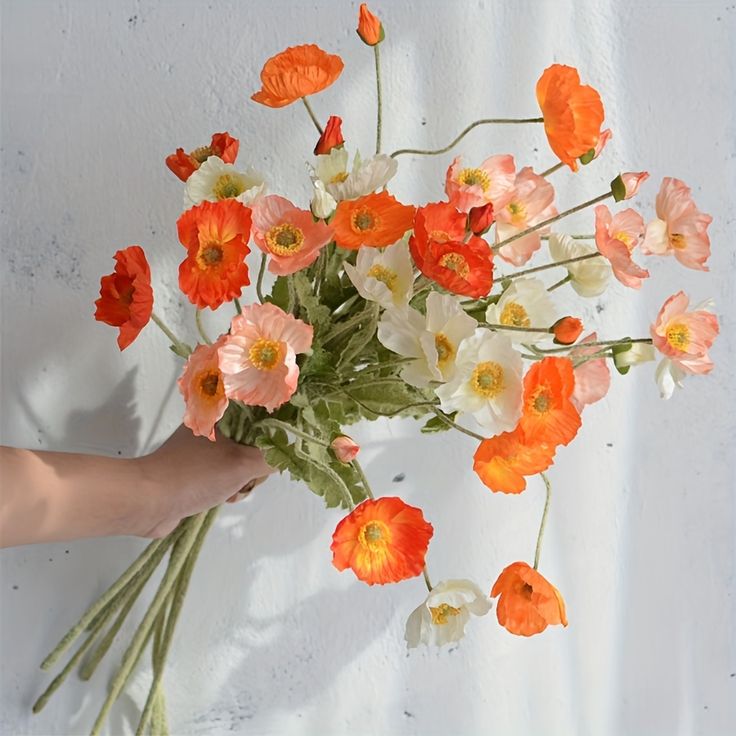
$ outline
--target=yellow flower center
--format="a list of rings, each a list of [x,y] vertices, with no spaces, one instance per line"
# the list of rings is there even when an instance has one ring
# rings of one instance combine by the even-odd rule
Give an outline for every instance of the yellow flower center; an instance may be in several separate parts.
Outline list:
[[[208,243],[199,247],[196,259],[197,263],[200,270],[206,270],[215,267],[221,263],[224,257],[222,246],[218,243]]]
[[[477,168],[466,168],[461,171],[458,176],[457,181],[468,186],[480,186],[485,193],[490,185],[490,179],[487,173],[481,169]]]
[[[522,203],[516,202],[510,202],[507,208],[511,216],[511,220],[513,224],[517,225],[521,223],[525,220],[526,214],[526,210]]]
[[[199,391],[201,398],[208,400],[217,399],[221,398],[224,394],[224,387],[222,383],[221,376],[219,371],[210,369],[202,371],[196,376],[195,385]]]
[[[386,285],[392,293],[395,291],[398,275],[392,270],[380,264],[374,264],[368,271],[366,275],[375,279]]]
[[[352,215],[351,220],[351,226],[354,232],[359,233],[374,229],[377,227],[379,220],[374,211],[366,207],[358,208]]]
[[[667,328],[666,333],[666,339],[669,345],[675,349],[683,351],[687,348],[690,343],[690,331],[687,325],[682,323],[675,323]]]
[[[282,224],[274,226],[266,233],[266,240],[269,250],[273,253],[280,256],[290,256],[301,250],[304,244],[304,235],[302,230],[289,223],[282,223]]]
[[[453,345],[443,333],[437,333],[435,336],[435,346],[438,356],[438,365],[443,366],[455,356],[455,350]]]
[[[196,149],[190,153],[190,156],[196,160],[200,164],[204,163],[210,156],[215,154],[214,153],[210,146],[204,146]]]
[[[373,520],[363,525],[360,529],[358,535],[358,541],[364,547],[368,548],[371,552],[375,552],[385,547],[390,540],[390,532],[386,524],[381,521]]]
[[[461,278],[466,279],[470,272],[470,269],[466,259],[461,255],[457,253],[445,253],[439,260],[439,265],[448,269],[456,272]]]
[[[670,243],[674,249],[681,250],[687,247],[687,241],[684,235],[679,233],[675,233],[670,235]]]
[[[260,338],[249,348],[249,358],[251,363],[259,370],[268,371],[274,368],[279,362],[281,355],[281,346],[279,342],[265,338]]]
[[[521,305],[515,302],[509,302],[504,306],[499,319],[501,324],[508,326],[521,327],[530,327],[531,323],[526,309]]]
[[[349,174],[346,170],[345,172],[339,172],[333,176],[329,183],[342,183],[347,179]]]
[[[447,243],[450,239],[449,234],[445,231],[439,230],[434,230],[429,233],[429,240],[440,243]]]
[[[444,625],[448,623],[450,617],[454,617],[461,613],[461,609],[453,607],[446,603],[442,603],[437,607],[430,607],[430,610],[432,618],[432,623],[436,625]]]
[[[625,244],[630,252],[632,251],[634,243],[635,242],[633,237],[627,233],[623,232],[617,232],[613,234],[613,238],[620,241]]]
[[[541,415],[545,414],[550,410],[552,403],[549,389],[545,386],[539,386],[534,394],[530,403],[533,410],[537,415]]]
[[[217,200],[222,200],[237,197],[245,191],[245,188],[237,178],[230,174],[224,174],[218,178],[213,188],[213,193]]]
[[[477,365],[470,379],[471,386],[474,391],[481,396],[487,399],[492,399],[501,393],[505,387],[503,367],[498,362],[488,361]]]

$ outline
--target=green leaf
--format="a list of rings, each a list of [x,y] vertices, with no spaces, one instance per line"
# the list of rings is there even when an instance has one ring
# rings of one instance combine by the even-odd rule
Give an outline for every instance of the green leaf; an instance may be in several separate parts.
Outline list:
[[[427,412],[426,406],[415,406],[429,401],[429,397],[403,382],[401,379],[385,378],[387,379],[377,379],[353,386],[348,386],[347,395],[358,403],[365,417],[371,419],[377,416],[395,416],[402,414],[421,416]]]
[[[314,329],[315,335],[319,336],[328,331],[332,323],[330,310],[326,305],[322,304],[314,292],[313,286],[303,271],[299,271],[292,275],[293,282],[296,292],[298,300],[304,312],[307,321]]]
[[[283,276],[279,276],[275,281],[271,291],[271,294],[265,298],[265,301],[272,303],[281,308],[282,310],[287,311],[289,302],[289,293],[287,277]]]
[[[427,421],[419,430],[423,433],[436,433],[446,431],[452,428],[449,424],[443,421],[439,417],[435,416]],[[454,420],[455,414],[447,415]]]

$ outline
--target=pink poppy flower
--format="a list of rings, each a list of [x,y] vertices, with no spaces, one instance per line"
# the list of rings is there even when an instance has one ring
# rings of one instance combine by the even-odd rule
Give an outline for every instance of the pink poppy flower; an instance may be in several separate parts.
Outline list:
[[[578,412],[582,412],[584,406],[598,401],[606,395],[610,387],[611,375],[605,358],[599,358],[582,363],[574,368],[575,385],[571,400]],[[585,347],[585,343],[597,341],[597,333],[593,332],[580,341],[579,346],[569,353],[574,362],[579,358],[589,356],[601,350],[598,346]]]
[[[644,181],[649,178],[649,173],[645,171],[640,172],[626,172],[620,175],[625,188],[625,200],[633,198],[638,192]]]
[[[706,230],[712,221],[712,217],[700,211],[693,200],[690,188],[682,181],[675,178],[665,177],[656,198],[656,219],[647,225],[642,249],[645,254],[664,255],[672,255],[686,267],[705,271],[709,270],[705,263],[710,255],[710,241]]]
[[[269,271],[280,276],[294,273],[312,264],[319,255],[320,249],[332,240],[333,230],[322,222],[314,222],[311,211],[299,209],[286,199],[277,195],[270,195],[261,198],[252,205],[252,224],[254,239],[259,248],[270,256]]]
[[[525,167],[519,171],[516,177],[506,205],[502,209],[496,208],[496,242],[500,242],[534,225],[558,214],[554,204],[554,188],[546,179],[534,173],[531,167]],[[541,236],[548,232],[550,228],[543,228],[500,248],[498,253],[504,260],[517,266],[526,263],[541,246]]]
[[[224,335],[212,345],[199,345],[191,354],[178,381],[179,390],[183,395],[186,407],[184,418],[184,424],[193,431],[194,435],[208,437],[211,441],[215,441],[215,425],[223,415],[228,405],[228,399],[225,394],[223,377],[219,368],[218,351],[225,341]]]
[[[596,159],[600,156],[603,150],[607,144],[611,139],[613,137],[612,132],[609,128],[605,130],[601,131],[598,141],[594,149],[594,154],[593,158]]]
[[[515,163],[512,155],[496,155],[488,158],[476,168],[462,168],[461,157],[456,157],[448,168],[446,176],[445,190],[450,202],[461,212],[468,213],[471,208],[482,206],[490,202],[496,211],[502,208],[508,203],[514,184]]]
[[[595,240],[598,250],[611,264],[615,277],[626,286],[636,289],[640,288],[642,280],[649,277],[649,272],[633,262],[631,255],[644,234],[644,221],[640,214],[631,208],[618,212],[614,217],[606,205],[598,205],[595,209]]]
[[[243,308],[242,314],[233,318],[230,331],[219,351],[219,365],[224,377],[224,389],[227,397],[239,400],[248,405],[264,406],[270,413],[290,399],[296,390],[300,370],[296,363],[296,354],[306,352],[311,346],[314,328],[288,314],[274,304],[266,303],[252,305]]]

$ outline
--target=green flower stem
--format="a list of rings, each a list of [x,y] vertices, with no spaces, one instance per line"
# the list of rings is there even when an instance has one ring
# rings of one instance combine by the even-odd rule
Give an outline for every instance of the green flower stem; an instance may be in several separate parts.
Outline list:
[[[592,360],[603,358],[605,359],[613,357],[613,353],[607,348],[596,352],[590,355],[583,356],[573,361],[573,368],[576,368],[583,364]]]
[[[454,147],[458,143],[471,131],[475,128],[481,125],[494,124],[513,124],[536,123],[542,123],[544,118],[509,119],[502,118],[500,119],[482,119],[475,121],[469,125],[454,139],[447,145],[441,148],[429,150],[425,149],[413,149],[409,148],[396,150],[391,155],[392,158],[405,154],[426,155],[439,155],[445,153]]]
[[[356,301],[360,298],[360,294],[356,293],[335,309],[333,313],[333,319],[337,317],[351,308]]]
[[[547,290],[549,292],[553,291],[569,282],[572,278],[569,272],[566,276],[561,279],[550,286]]]
[[[169,736],[170,733],[167,720],[166,713],[165,697],[162,688],[159,688],[156,695],[151,720],[151,734],[155,736]]]
[[[381,148],[382,124],[382,93],[381,84],[380,61],[380,52],[379,50],[380,44],[376,44],[373,46],[374,52],[376,79],[377,103],[377,118],[376,141],[376,154],[380,154]]]
[[[561,161],[554,165],[540,174],[541,177],[546,177],[557,171],[562,168],[565,164]]]
[[[136,732],[136,736],[142,736],[152,714],[153,708],[158,696],[166,660],[176,626],[196,562],[203,545],[206,536],[213,523],[218,511],[218,506],[207,512],[197,532],[194,542],[186,555],[184,563],[173,591],[171,606],[167,619],[163,635],[159,634],[159,647],[154,646],[154,678]],[[177,543],[184,545],[186,537]]]
[[[430,580],[427,569],[426,564],[425,565],[422,572],[425,584],[429,592],[431,593],[433,589],[433,587]]]
[[[569,237],[576,240],[591,240],[595,239],[595,234],[565,234]],[[550,240],[550,235],[543,235],[539,237],[543,240]]]
[[[297,294],[295,286],[293,279],[293,276],[287,276],[286,278],[288,290],[288,299],[287,312],[290,314],[295,315],[298,302]]]
[[[365,309],[347,320],[337,325],[332,331],[324,343],[328,344],[342,335],[352,330],[362,322],[366,321],[371,319],[371,312]]]
[[[541,550],[541,546],[547,520],[551,497],[551,485],[545,473],[540,473],[546,488],[546,498],[542,517],[539,530],[536,544],[533,568],[537,571]]]
[[[440,420],[449,426],[477,440],[482,441],[486,439],[485,437],[469,430],[456,423],[444,414],[440,409],[435,406],[431,410]]]
[[[541,229],[568,216],[600,202],[613,197],[613,193],[609,190],[603,194],[574,207],[564,211],[553,217],[547,219],[499,242],[492,247],[492,251],[496,252],[502,247]]]
[[[286,422],[272,418],[268,418],[259,421],[258,424],[265,427],[279,428],[297,437],[326,448],[330,447],[329,443],[327,443],[294,427]]]
[[[197,329],[200,335],[204,341],[207,345],[211,345],[212,343],[211,339],[208,337],[201,319],[202,310],[195,308],[195,321]]]
[[[532,351],[538,354],[542,355],[565,352],[579,348],[584,348],[602,346],[612,346],[621,344],[638,343],[645,343],[652,344],[652,338],[638,338],[634,339],[624,338],[619,339],[587,342],[581,344],[556,348],[543,349],[529,346]]]
[[[505,279],[513,279],[533,273],[540,272],[549,269],[567,265],[568,264],[587,260],[603,256],[598,252],[588,254],[567,259],[526,269],[503,276],[499,276],[497,280],[501,281]]]
[[[368,498],[373,499],[375,498],[370,485],[361,465],[357,459],[354,459],[351,463],[358,475],[360,479],[365,491]]]
[[[171,343],[173,349],[175,353],[184,358],[187,358],[191,352],[191,348],[187,345],[179,340],[174,334],[155,312],[151,312],[151,320],[156,324],[167,337]]]
[[[259,269],[256,284],[256,292],[260,303],[264,303],[264,298],[262,288],[263,284],[263,280],[266,268],[267,260],[267,256],[264,252],[261,257]],[[239,310],[239,314],[242,312]]]
[[[515,325],[508,325],[488,323],[480,323],[480,326],[494,330],[504,330],[534,333],[551,333],[552,329],[549,327],[544,328],[513,326]]]
[[[324,131],[315,114],[306,96],[299,99],[301,99],[312,121],[320,135],[321,136],[324,132]]]
[[[178,576],[185,564],[188,555],[194,544],[198,533],[206,517],[205,512],[186,520],[187,528],[172,553],[168,566],[158,590],[134,636],[123,658],[122,664],[111,685],[106,699],[101,708],[92,730],[91,736],[98,736],[111,707],[117,699],[140,656],[153,631],[153,626],[160,611],[172,590]]]

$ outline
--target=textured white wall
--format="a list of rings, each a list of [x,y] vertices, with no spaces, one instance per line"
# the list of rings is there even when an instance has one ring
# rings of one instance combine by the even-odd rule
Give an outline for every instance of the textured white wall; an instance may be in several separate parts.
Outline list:
[[[618,736],[733,733],[736,726],[734,387],[734,242],[736,7],[731,1],[663,0],[373,2],[385,24],[385,147],[442,145],[470,120],[490,115],[535,115],[534,82],[552,60],[573,64],[601,91],[615,136],[603,159],[577,176],[559,171],[553,178],[562,207],[601,192],[619,169],[649,169],[653,174],[637,204],[650,215],[660,177],[673,174],[692,184],[699,206],[713,214],[711,272],[703,275],[662,260],[639,294],[614,285],[603,299],[586,302],[582,315],[605,335],[644,334],[663,299],[683,286],[697,299],[715,296],[724,332],[712,352],[718,367],[667,403],[659,402],[651,365],[614,380],[608,399],[585,411],[583,430],[550,472],[555,492],[540,568],[566,596],[571,624],[527,641],[507,634],[491,617],[474,622],[459,648],[406,654],[402,638],[405,617],[425,595],[421,579],[373,590],[330,567],[329,538],[339,515],[298,485],[277,479],[221,516],[200,560],[166,678],[175,734],[569,734]],[[193,337],[193,320],[174,290],[181,251],[174,234],[182,187],[163,167],[163,157],[178,145],[191,148],[224,129],[241,138],[241,159],[267,171],[274,190],[305,202],[305,161],[315,139],[301,107],[273,111],[248,102],[264,59],[288,45],[313,41],[345,58],[344,78],[313,102],[320,117],[340,113],[349,142],[369,151],[373,138],[373,57],[353,34],[358,2],[154,2],[150,0],[2,0],[2,441],[20,446],[129,455],[152,449],[178,424],[183,407],[173,384],[179,368],[153,327],[120,356],[111,329],[91,319],[100,276],[110,270],[115,249],[140,242],[152,261],[158,307],[182,334]],[[488,589],[504,564],[531,557],[544,494],[537,481],[518,499],[489,494],[471,472],[472,440],[447,435],[421,438],[412,422],[383,422],[356,430],[376,490],[422,506],[437,528],[428,559],[434,578],[469,576]],[[32,701],[49,680],[36,666],[65,629],[144,544],[138,539],[114,539],[42,546],[2,552],[2,677],[0,731],[5,734],[78,734],[88,728],[104,690],[106,670],[88,690],[72,679],[39,717],[29,715]],[[538,127],[476,130],[457,150],[473,158],[506,151],[541,169],[555,163]],[[441,197],[446,158],[402,161],[393,190],[418,204]],[[114,734],[124,732],[134,708],[127,695],[112,720]],[[140,703],[149,673],[137,675],[131,696]],[[591,213],[570,224],[590,231]],[[226,322],[224,313],[208,320],[213,328]]]

